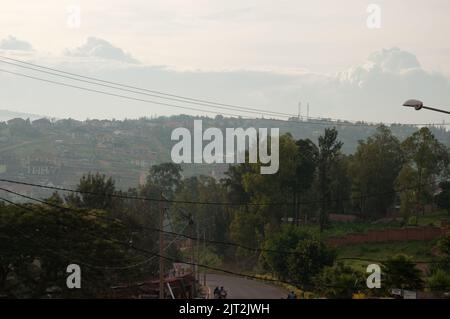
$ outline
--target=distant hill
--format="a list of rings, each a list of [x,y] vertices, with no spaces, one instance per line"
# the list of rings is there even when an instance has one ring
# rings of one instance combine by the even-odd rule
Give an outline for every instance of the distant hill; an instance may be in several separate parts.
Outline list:
[[[0,122],[0,177],[71,187],[77,183],[82,175],[88,172],[100,172],[113,177],[120,188],[135,187],[144,181],[150,165],[170,161],[171,148],[176,143],[170,139],[173,129],[183,127],[192,129],[194,117],[186,115],[181,115],[166,117],[119,120],[93,120],[79,121],[71,119],[45,120],[33,121],[43,116],[0,110],[0,119],[5,120],[20,117],[31,121]],[[338,137],[343,143],[343,153],[350,154],[356,150],[359,140],[363,140],[375,133],[377,126],[364,124],[360,125],[345,122],[331,123],[325,120],[280,122],[268,119],[251,119],[218,117],[212,118],[203,117],[203,130],[209,127],[216,127],[223,131],[227,128],[251,127],[260,128],[279,128],[281,134],[290,133],[296,139],[310,138],[316,143],[319,136],[323,134],[325,128],[336,126],[339,133]],[[227,168],[227,164],[183,164],[184,176],[203,174],[220,178]],[[395,136],[402,140],[414,133],[419,127],[407,125],[393,125],[389,127]],[[433,134],[446,145],[450,147],[450,131],[443,127],[431,127]],[[31,191],[29,188],[21,191]]]
[[[38,119],[44,117],[43,115],[32,114],[28,113],[24,113],[0,109],[0,122],[4,122],[14,118],[18,118],[29,119],[32,121],[36,119]]]

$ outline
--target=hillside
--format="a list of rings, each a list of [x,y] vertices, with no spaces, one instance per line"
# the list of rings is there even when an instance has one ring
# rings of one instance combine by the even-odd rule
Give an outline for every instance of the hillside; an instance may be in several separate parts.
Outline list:
[[[0,122],[5,122],[10,120],[14,118],[30,119],[32,121],[43,117],[42,115],[32,114],[6,110],[4,109],[0,109]]]
[[[144,180],[149,166],[170,160],[170,151],[174,142],[170,141],[171,132],[178,127],[192,128],[194,117],[182,115],[173,117],[144,118],[133,120],[91,120],[81,121],[66,119],[52,121],[45,119],[30,121],[16,119],[12,121],[0,123],[0,177],[9,178],[62,186],[73,187],[84,173],[97,171],[112,176],[120,188],[134,187]],[[329,122],[323,121],[284,122],[265,119],[224,118],[219,116],[215,118],[203,118],[203,129],[210,127],[226,128],[249,127],[280,127],[280,133],[290,133],[297,139],[310,137],[315,143],[326,127],[332,126]],[[372,125],[355,126],[350,123],[343,122],[335,126],[339,132],[339,139],[344,142],[343,151],[348,154],[354,152],[360,140],[366,138],[375,132],[376,126]],[[184,175],[203,174],[220,177],[227,168],[224,164],[202,165],[184,165]],[[401,140],[415,131],[417,127],[402,125],[393,125],[390,130]],[[433,127],[432,131],[438,139],[446,145],[450,145],[450,133],[443,128]],[[0,115],[17,117],[18,113],[3,111]]]

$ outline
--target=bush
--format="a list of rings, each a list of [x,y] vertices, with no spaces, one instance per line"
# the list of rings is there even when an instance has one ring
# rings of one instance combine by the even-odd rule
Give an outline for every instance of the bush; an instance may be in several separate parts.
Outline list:
[[[407,225],[410,226],[416,226],[418,225],[418,221],[417,216],[413,216],[409,217]]]
[[[299,242],[305,239],[310,239],[311,235],[304,231],[298,229],[300,228],[290,225],[285,225],[281,231],[276,233],[265,241],[263,247],[266,251],[262,255],[264,261],[268,269],[275,272],[279,278],[286,279],[288,272],[288,262],[287,260],[289,255],[285,252],[291,252],[296,248]]]
[[[339,263],[332,267],[325,267],[320,275],[315,279],[318,290],[321,294],[328,298],[345,298],[347,299],[352,298],[354,293],[359,293],[365,289],[365,275],[341,263]]]
[[[206,265],[212,267],[219,267],[222,263],[223,262],[219,255],[217,254],[209,248],[205,249],[207,250],[202,250],[200,253],[200,264]]]
[[[382,267],[384,278],[383,288],[388,289],[398,288],[399,289],[408,289],[412,290],[421,289],[423,286],[422,274],[420,270],[416,268],[415,263],[411,259],[411,258],[405,255],[399,255],[390,258],[384,262]]]
[[[442,269],[438,269],[433,275],[429,277],[428,281],[428,285],[429,285],[431,291],[441,292],[450,290],[450,275],[443,270]]]
[[[299,242],[293,253],[288,256],[287,261],[288,274],[291,280],[307,285],[312,283],[313,278],[320,273],[325,266],[331,266],[336,258],[336,254],[335,250],[329,248],[320,241],[307,239]]]

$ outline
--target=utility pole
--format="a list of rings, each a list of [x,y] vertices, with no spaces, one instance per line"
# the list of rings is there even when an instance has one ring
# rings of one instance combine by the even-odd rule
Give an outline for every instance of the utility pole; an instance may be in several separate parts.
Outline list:
[[[164,283],[164,261],[163,257],[164,243],[164,235],[162,231],[163,229],[164,213],[163,196],[161,192],[160,196],[159,209],[160,210],[159,215],[159,230],[160,228],[159,237],[159,299],[165,299],[164,288],[165,288]]]
[[[205,255],[206,251],[206,230],[204,230],[203,239],[204,239],[203,242],[203,252]],[[204,274],[203,279],[204,285],[206,288],[206,267],[204,270]]]
[[[190,214],[190,221],[189,219],[190,227],[190,233],[191,237],[190,241],[191,257],[191,270],[193,278],[191,293],[191,298],[195,298],[196,286],[196,278],[195,259],[195,248],[194,243],[192,238],[195,236],[194,223],[193,216],[194,215]]]
[[[200,242],[197,238],[196,244],[197,252],[196,271],[197,277],[196,277],[199,283],[201,282],[200,279],[200,269],[198,265],[200,262]],[[199,238],[200,238],[199,229],[199,224],[197,221],[196,226],[196,237]],[[197,220],[198,222],[198,218],[196,218]]]

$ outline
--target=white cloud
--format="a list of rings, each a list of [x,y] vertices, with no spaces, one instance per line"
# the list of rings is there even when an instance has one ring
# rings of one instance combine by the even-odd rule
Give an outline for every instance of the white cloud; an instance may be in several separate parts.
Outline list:
[[[85,44],[72,50],[68,49],[64,53],[69,56],[80,57],[92,57],[104,59],[115,60],[130,63],[138,63],[140,62],[131,56],[131,55],[120,48],[113,45],[107,41],[99,38],[93,37],[88,37]]]
[[[338,74],[339,79],[344,83],[357,84],[361,87],[366,82],[371,80],[374,76],[378,76],[382,74],[386,74],[399,75],[404,73],[417,71],[421,70],[421,66],[415,55],[409,52],[401,50],[398,48],[392,48],[390,49],[385,49],[372,53],[364,63],[360,65],[351,67],[347,70]]]
[[[405,113],[404,108],[399,107],[404,101],[410,98],[419,98],[429,105],[433,105],[437,107],[444,107],[450,104],[450,79],[445,75],[435,72],[429,72],[423,69],[416,56],[409,52],[396,48],[390,48],[372,53],[365,62],[360,65],[354,66],[345,71],[338,73],[336,77],[337,81],[320,92],[325,98],[354,110],[354,114],[360,113],[362,118],[372,118],[377,119],[390,118],[394,121],[403,122],[405,116],[416,118],[420,122],[432,120],[443,119],[442,115],[431,112],[423,112],[412,114]]]
[[[1,40],[0,43],[0,49],[6,50],[21,51],[31,51],[33,50],[32,45],[28,42],[21,40],[20,40],[15,37],[10,35],[6,38]]]
[[[66,56],[55,58],[34,57],[33,62],[85,75],[140,87],[189,97],[206,99],[226,103],[296,114],[298,102],[302,102],[304,116],[306,103],[310,103],[310,115],[355,120],[413,123],[423,123],[449,121],[443,115],[435,112],[415,112],[401,106],[404,101],[411,98],[421,99],[431,106],[445,107],[450,104],[450,79],[443,74],[429,72],[423,69],[415,55],[410,52],[392,48],[375,52],[360,64],[334,75],[315,73],[301,69],[296,72],[282,72],[253,70],[203,71],[184,70],[140,64],[119,63],[112,59],[82,59]],[[155,114],[164,115],[185,113],[190,114],[200,114],[200,112],[128,100],[91,93],[10,76],[6,77],[0,74],[0,86],[4,88],[0,93],[1,107],[11,109],[15,106],[20,106],[22,111],[58,117],[93,118],[133,118]],[[152,97],[137,95],[136,97],[175,104],[181,104],[174,101],[166,101]],[[76,83],[76,85],[92,87],[90,84]],[[216,109],[217,112],[232,112],[227,110]],[[90,55],[86,54],[82,56],[99,57],[95,54]],[[120,94],[132,95],[128,92],[116,92]],[[100,90],[109,90],[101,87],[95,87]]]

